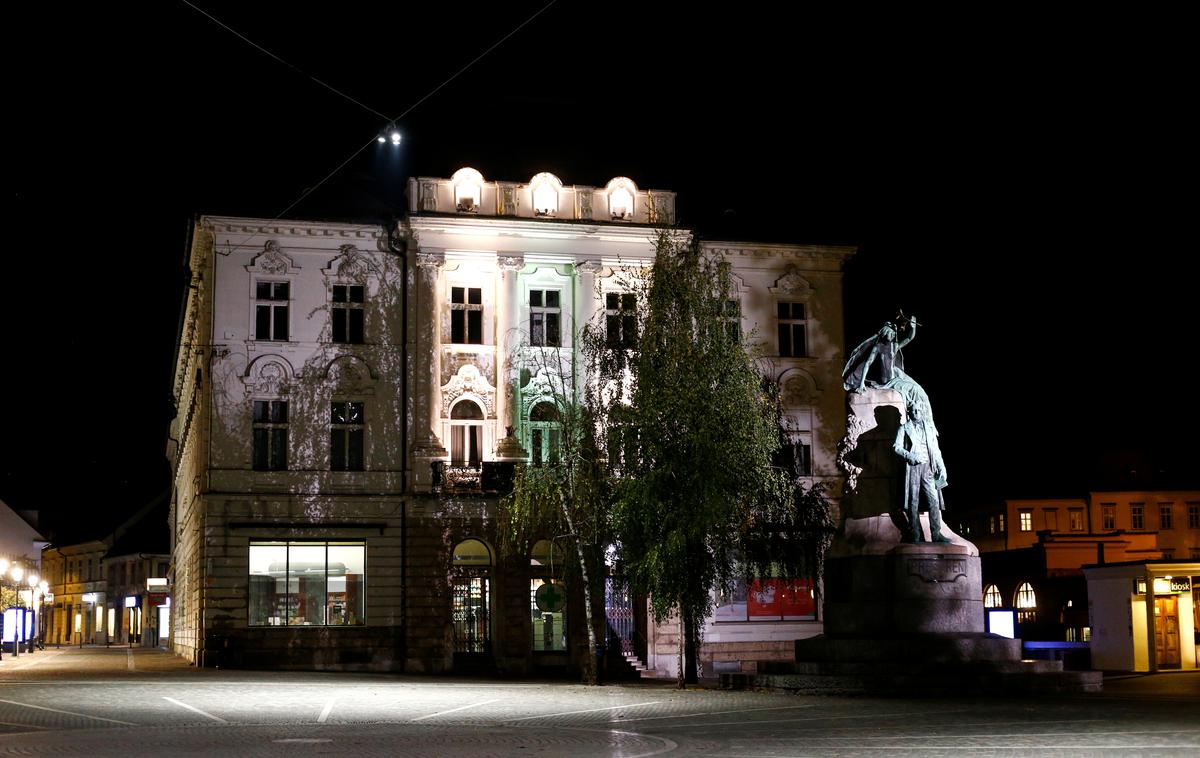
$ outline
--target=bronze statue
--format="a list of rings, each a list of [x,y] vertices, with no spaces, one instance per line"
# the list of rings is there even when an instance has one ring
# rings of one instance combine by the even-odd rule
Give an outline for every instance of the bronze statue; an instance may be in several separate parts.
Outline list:
[[[918,401],[908,407],[908,417],[898,430],[893,450],[907,462],[904,495],[904,506],[909,533],[904,536],[904,542],[925,542],[920,522],[922,494],[929,514],[930,530],[930,541],[944,543],[951,541],[941,533],[942,524],[941,515],[944,505],[941,491],[948,483],[935,428],[927,403]]]

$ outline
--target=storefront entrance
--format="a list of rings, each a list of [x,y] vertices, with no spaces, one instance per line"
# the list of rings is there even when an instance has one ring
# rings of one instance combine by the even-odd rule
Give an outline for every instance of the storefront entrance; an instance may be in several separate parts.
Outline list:
[[[1178,596],[1160,596],[1155,598],[1154,620],[1156,661],[1159,668],[1179,667],[1181,663],[1180,636],[1178,614]]]

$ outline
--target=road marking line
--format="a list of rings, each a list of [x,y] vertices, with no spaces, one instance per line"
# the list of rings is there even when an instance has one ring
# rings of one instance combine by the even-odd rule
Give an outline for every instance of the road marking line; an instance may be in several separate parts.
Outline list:
[[[846,719],[862,719],[875,720],[881,718],[896,716],[916,716],[923,715],[918,711],[877,714],[866,713],[831,716],[818,716],[796,719],[769,719],[749,721],[708,723],[700,725],[694,724],[666,725],[653,727],[658,729],[690,728],[724,726],[749,726],[770,723],[796,723],[806,721],[816,721]],[[963,712],[968,709],[942,710],[940,714]]]
[[[202,710],[170,697],[163,696],[163,699],[186,709],[194,712],[212,720],[222,723],[228,723],[226,720],[208,713]]]
[[[581,710],[540,715],[509,719],[504,719],[505,722],[511,722],[528,720],[542,718],[549,718],[558,716],[615,710],[625,708],[632,708],[641,706],[657,704],[664,701],[652,701],[647,702],[601,708]]]
[[[413,722],[419,721],[476,707],[499,701],[499,698],[484,701],[430,714],[409,720]]]
[[[623,724],[638,721],[683,718],[688,718],[704,716],[722,715],[734,713],[744,713],[762,711],[810,708],[817,707],[816,704],[757,708],[687,714],[672,715],[649,717],[645,717],[630,719],[619,719],[608,722]]]
[[[132,649],[127,649],[127,670],[134,671],[135,669],[134,659]]]
[[[296,744],[307,744],[330,743],[334,740],[327,738],[285,738],[272,740],[273,743]]]
[[[138,726],[138,724],[131,722],[93,716],[86,714],[51,708],[2,699],[0,699],[0,703],[5,703],[40,710],[75,716],[113,723],[132,726]]]
[[[21,728],[27,728],[41,730],[47,730],[51,728],[30,724],[25,724],[13,722],[0,721],[0,725],[5,726],[9,726]]]
[[[318,718],[318,723],[325,723],[334,707],[337,698],[329,698]]]

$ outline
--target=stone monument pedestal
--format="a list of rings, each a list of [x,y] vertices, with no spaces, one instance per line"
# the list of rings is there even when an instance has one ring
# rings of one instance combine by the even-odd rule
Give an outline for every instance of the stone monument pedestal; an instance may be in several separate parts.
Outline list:
[[[770,689],[795,692],[953,695],[1099,691],[1103,683],[1099,672],[1063,671],[1061,661],[1022,661],[1022,642],[985,633],[980,558],[976,547],[943,524],[941,532],[948,542],[904,542],[901,536],[910,532],[904,511],[905,461],[893,450],[906,408],[903,393],[889,388],[850,393],[847,437],[840,443],[838,462],[847,475],[847,489],[841,505],[842,520],[827,558],[824,582],[824,635],[796,641],[795,662],[761,664],[754,684]],[[920,514],[921,537],[930,539],[929,515]]]

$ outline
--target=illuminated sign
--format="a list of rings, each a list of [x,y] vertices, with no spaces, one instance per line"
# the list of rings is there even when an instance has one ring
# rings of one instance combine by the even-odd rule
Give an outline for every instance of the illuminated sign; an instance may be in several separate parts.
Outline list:
[[[124,607],[129,608],[133,608],[137,607],[137,596],[129,596],[124,598]]]
[[[1014,610],[999,610],[989,609],[987,612],[987,626],[990,633],[1003,637],[1011,639],[1015,638]]]
[[[2,642],[7,643],[14,642],[14,638],[19,626],[18,615],[21,609],[9,608],[3,612],[3,635]]]
[[[147,578],[146,583],[148,588],[159,587],[166,587],[168,583],[166,578]]]
[[[1191,590],[1190,577],[1154,577],[1154,591],[1156,595],[1185,593]],[[1135,594],[1146,595],[1146,585],[1144,577],[1137,577],[1135,581]]]
[[[97,602],[98,598],[97,593],[86,593],[82,595],[82,601],[86,603],[93,603]]]

